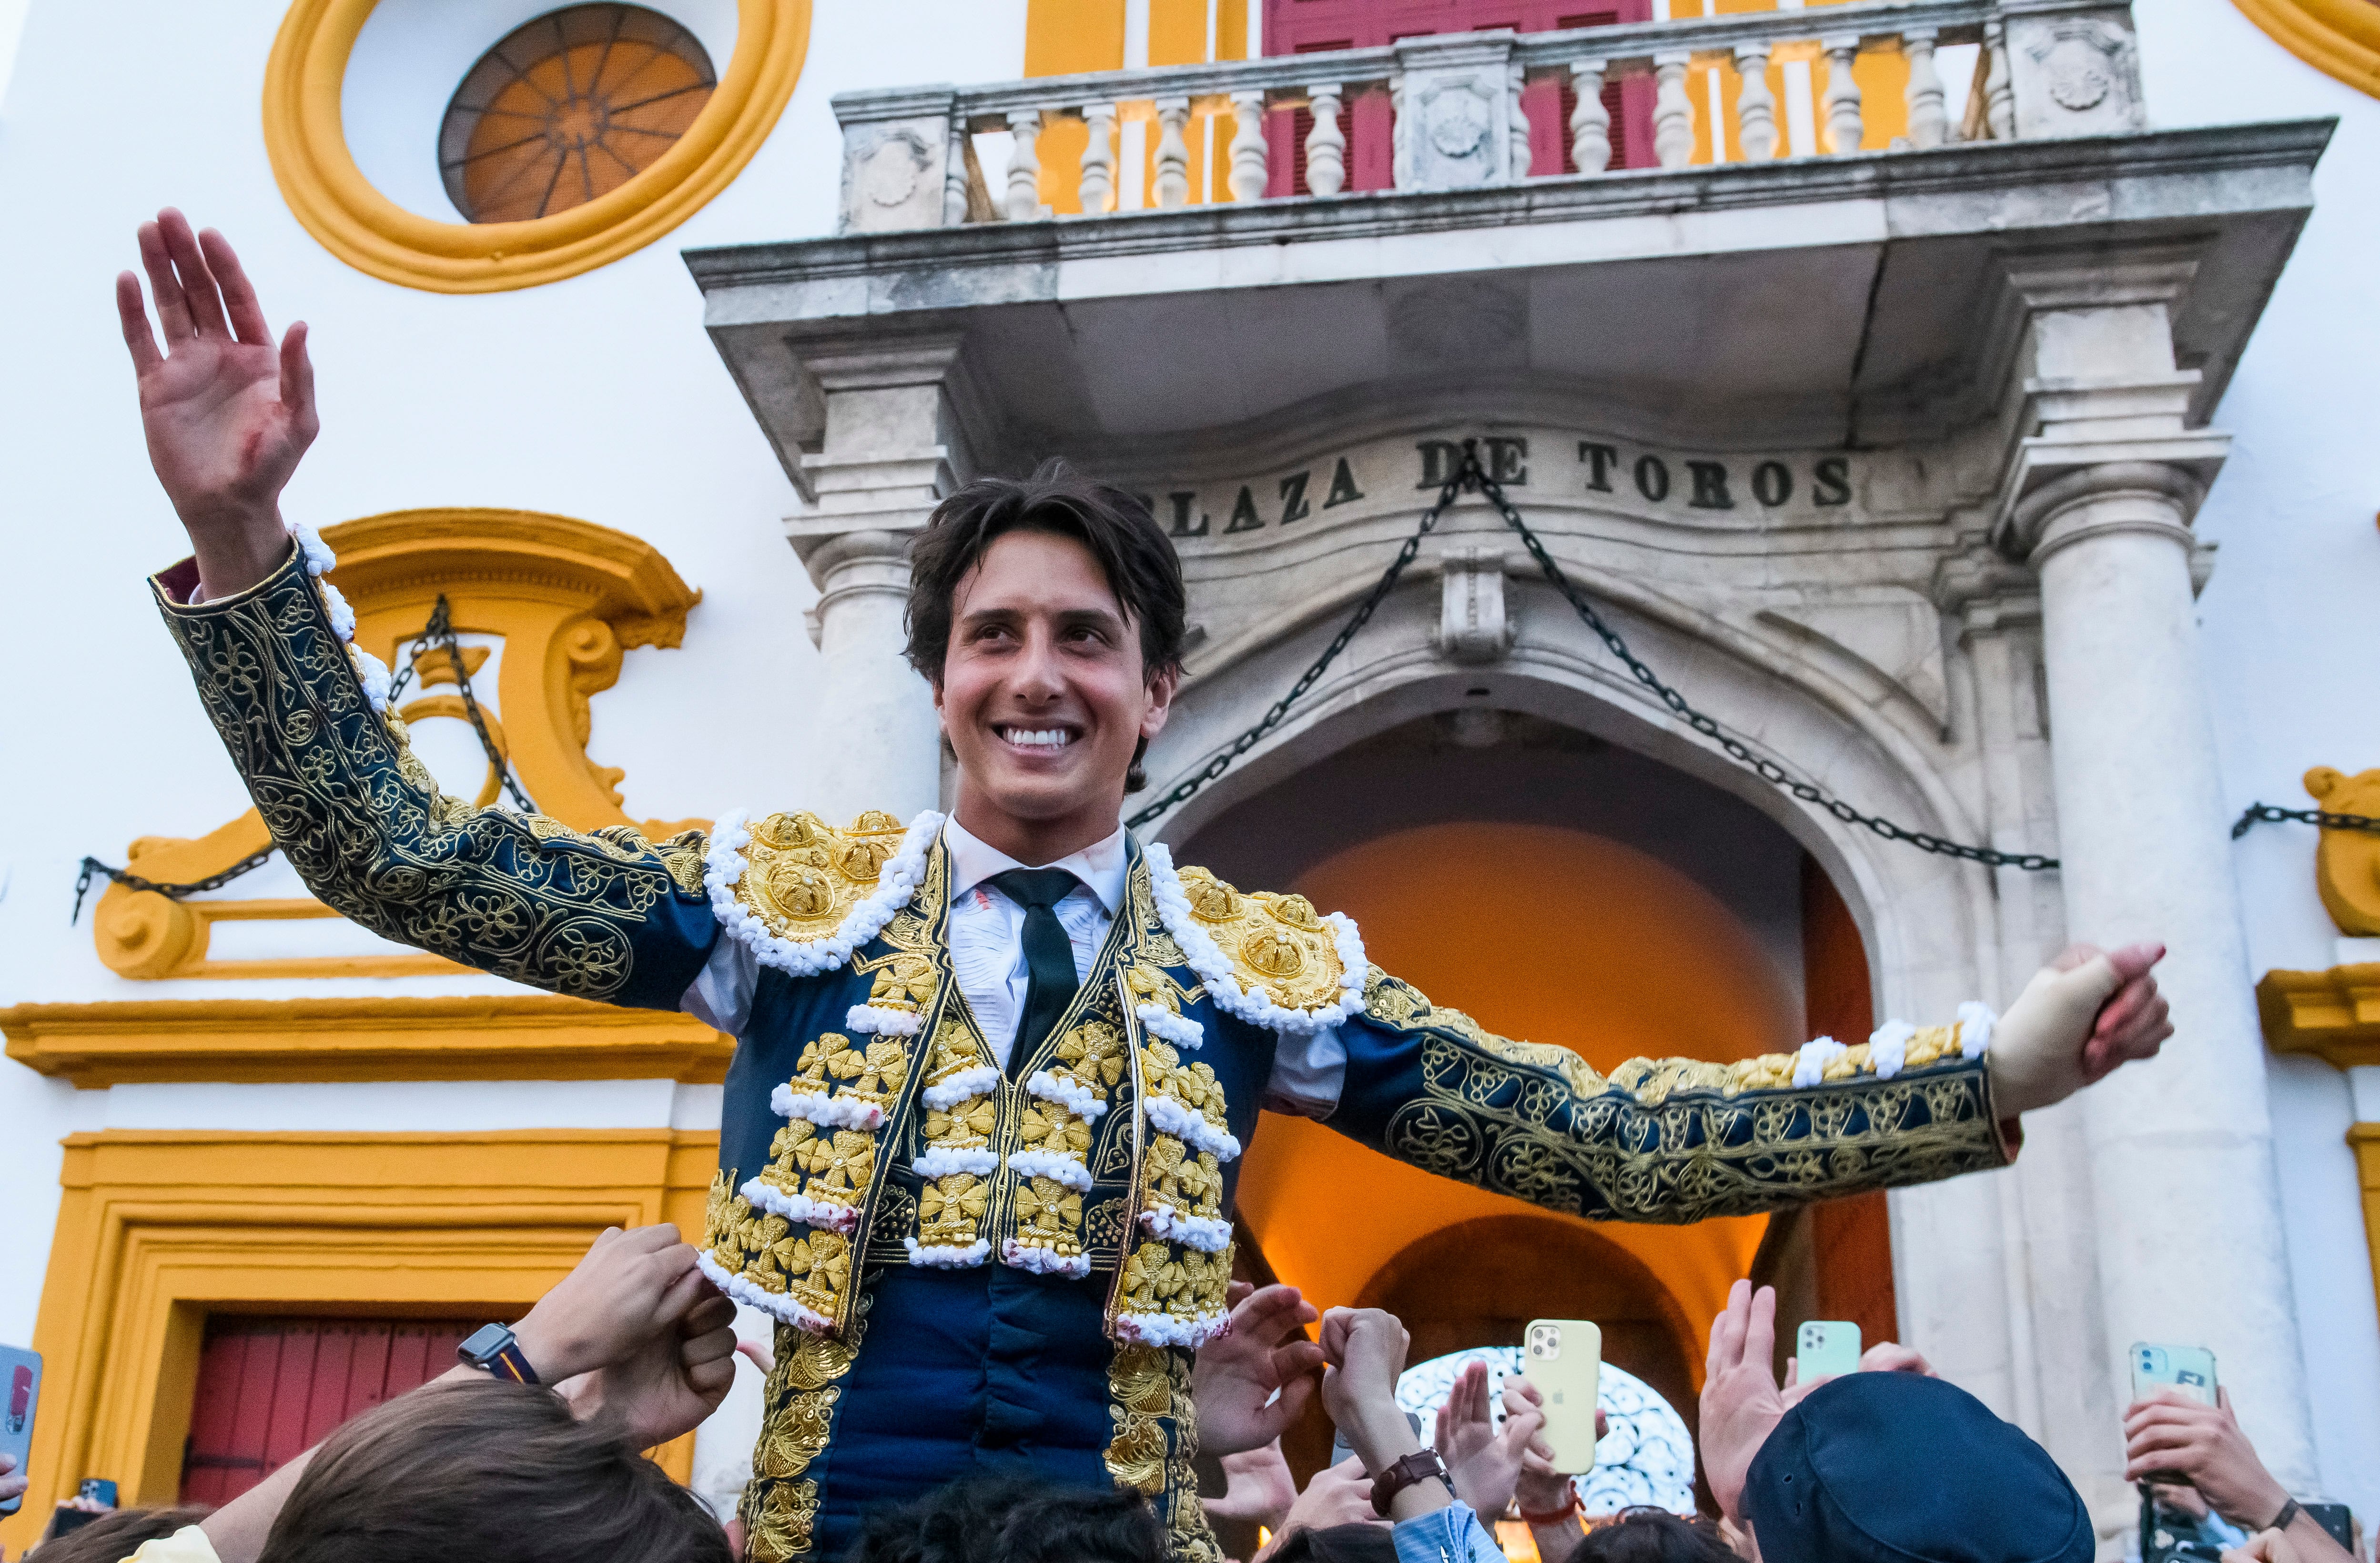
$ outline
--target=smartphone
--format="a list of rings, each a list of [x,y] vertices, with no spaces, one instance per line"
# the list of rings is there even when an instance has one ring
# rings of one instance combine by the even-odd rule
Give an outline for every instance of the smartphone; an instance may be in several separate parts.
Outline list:
[[[118,1507],[118,1484],[115,1480],[86,1477],[79,1484],[79,1496],[81,1499],[94,1503],[103,1508],[112,1510]]]
[[[2136,1341],[2130,1351],[2132,1399],[2136,1403],[2157,1387],[2175,1387],[2208,1406],[2217,1404],[2216,1362],[2212,1352],[2204,1347],[2161,1346]]]
[[[1354,1451],[1348,1443],[1343,1430],[1334,1431],[1334,1439],[1330,1464],[1334,1467],[1354,1457]],[[1427,1439],[1423,1431],[1423,1421],[1418,1413],[1408,1412],[1404,1414],[1415,1436],[1427,1445]]]
[[[1853,1321],[1812,1320],[1802,1323],[1797,1333],[1796,1354],[1798,1382],[1805,1386],[1822,1378],[1855,1373],[1863,1350],[1861,1327]]]
[[[41,1356],[28,1350],[0,1345],[0,1451],[15,1457],[15,1470],[21,1472],[28,1468],[42,1368]],[[0,1514],[13,1514],[21,1507],[21,1496],[0,1504]]]
[[[1595,1469],[1600,1368],[1600,1328],[1596,1323],[1582,1320],[1535,1319],[1524,1327],[1523,1375],[1541,1395],[1546,1421],[1542,1436],[1551,1448],[1553,1468],[1562,1473],[1583,1473]]]

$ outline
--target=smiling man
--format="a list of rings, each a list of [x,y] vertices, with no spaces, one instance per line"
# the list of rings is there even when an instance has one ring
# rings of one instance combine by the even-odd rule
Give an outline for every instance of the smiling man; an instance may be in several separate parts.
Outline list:
[[[2170,1029],[2149,971],[2159,950],[2069,951],[1998,1019],[1974,1002],[1948,1023],[1725,1064],[1638,1059],[1606,1078],[1568,1049],[1504,1039],[1367,963],[1356,926],[1294,895],[1237,890],[1118,826],[1181,675],[1185,590],[1170,541],[1136,500],[1049,466],[1030,480],[978,479],[946,499],[914,544],[909,658],[929,680],[959,768],[953,813],[833,824],[799,810],[722,816],[712,831],[658,842],[442,797],[387,704],[386,671],[349,645],[353,618],[323,576],[334,563],[308,527],[285,526],[276,500],[317,427],[302,325],[275,342],[228,245],[167,212],[140,233],[163,349],[130,273],[117,285],[152,461],[194,549],[153,586],[210,713],[281,847],[322,901],[372,930],[529,985],[625,1005],[683,1008],[737,1036],[701,1266],[722,1289],[783,1325],[744,1516],[756,1558],[841,1555],[866,1508],[989,1466],[1149,1494],[1183,1557],[1214,1557],[1191,1477],[1193,1354],[1225,1327],[1235,1181],[1260,1104],[1311,1116],[1385,1154],[1571,1215],[1668,1223],[1752,1212],[2004,1165],[2020,1117],[2155,1048]],[[1310,1366],[1309,1345],[1258,1364],[1270,1334],[1203,1379],[1209,1448],[1261,1444],[1297,1399],[1262,1409],[1279,1369]],[[1363,1190],[1315,1191],[1362,1217]]]

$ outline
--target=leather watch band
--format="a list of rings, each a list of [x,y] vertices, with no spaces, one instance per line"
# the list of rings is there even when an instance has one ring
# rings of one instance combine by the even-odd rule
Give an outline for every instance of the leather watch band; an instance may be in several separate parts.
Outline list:
[[[1392,1502],[1399,1493],[1421,1481],[1435,1478],[1447,1485],[1449,1493],[1452,1493],[1451,1483],[1441,1459],[1434,1450],[1425,1448],[1407,1455],[1393,1462],[1376,1476],[1370,1500],[1376,1514],[1384,1519],[1389,1518]]]

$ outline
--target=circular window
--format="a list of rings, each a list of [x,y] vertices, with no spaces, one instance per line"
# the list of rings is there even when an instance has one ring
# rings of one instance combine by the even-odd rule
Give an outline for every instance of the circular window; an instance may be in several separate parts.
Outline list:
[[[440,136],[440,165],[449,198],[473,224],[538,219],[592,201],[650,167],[684,136],[711,96],[717,81],[709,55],[686,28],[653,11],[630,5],[591,4],[567,7],[524,23],[482,56],[465,78],[446,111]]]

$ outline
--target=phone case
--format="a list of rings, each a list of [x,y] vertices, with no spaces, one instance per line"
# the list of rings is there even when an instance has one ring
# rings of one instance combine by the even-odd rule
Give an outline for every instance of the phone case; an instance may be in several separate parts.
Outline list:
[[[1811,1320],[1801,1324],[1797,1335],[1798,1383],[1808,1384],[1821,1378],[1855,1373],[1863,1348],[1861,1328],[1855,1322],[1834,1320]]]
[[[0,1450],[14,1456],[18,1472],[28,1468],[42,1369],[41,1356],[29,1350],[0,1346]],[[0,1514],[15,1513],[21,1506],[21,1496],[0,1503]]]
[[[2157,1387],[2176,1387],[2209,1406],[2217,1404],[2216,1362],[2211,1351],[2203,1347],[2162,1346],[2135,1341],[2130,1351],[2133,1400],[2138,1401]]]
[[[1582,1320],[1536,1319],[1524,1328],[1523,1376],[1540,1392],[1547,1421],[1542,1435],[1552,1449],[1555,1471],[1580,1474],[1595,1469],[1596,1421],[1600,1373],[1600,1328],[1594,1322]]]

